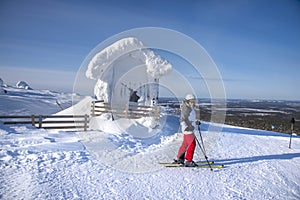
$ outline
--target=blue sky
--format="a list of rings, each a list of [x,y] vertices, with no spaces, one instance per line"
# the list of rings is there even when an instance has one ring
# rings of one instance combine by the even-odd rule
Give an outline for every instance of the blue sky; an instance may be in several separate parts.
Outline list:
[[[186,34],[203,46],[210,55],[218,67],[224,80],[227,98],[276,99],[285,99],[300,100],[300,93],[298,89],[300,85],[300,1],[292,0],[234,0],[224,1],[220,0],[204,1],[114,1],[85,1],[75,0],[69,1],[59,0],[30,0],[26,1],[18,0],[0,0],[0,76],[7,84],[14,84],[21,79],[26,81],[34,88],[62,91],[72,91],[72,87],[76,73],[85,58],[93,48],[101,42],[114,35],[133,28],[146,27],[160,27],[172,29]],[[178,66],[178,70],[184,71],[184,66]]]

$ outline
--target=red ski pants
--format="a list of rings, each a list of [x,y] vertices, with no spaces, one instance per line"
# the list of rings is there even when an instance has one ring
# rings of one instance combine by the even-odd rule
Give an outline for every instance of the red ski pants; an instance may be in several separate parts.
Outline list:
[[[193,160],[193,157],[196,145],[195,136],[194,134],[184,134],[183,142],[182,143],[179,149],[178,153],[177,158],[180,158],[185,152],[185,159],[190,162]]]

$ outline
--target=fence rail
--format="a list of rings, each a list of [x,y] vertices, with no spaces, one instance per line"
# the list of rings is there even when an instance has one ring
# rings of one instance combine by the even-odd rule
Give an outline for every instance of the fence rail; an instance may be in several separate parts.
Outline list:
[[[12,115],[7,116],[0,116],[0,120],[3,121],[3,124],[30,124],[38,128],[51,129],[78,129],[78,128],[82,129],[86,131],[89,125],[89,116],[87,115],[19,115],[21,116],[14,115]]]
[[[151,106],[134,105],[128,104],[111,104],[95,101],[93,101],[91,107],[91,115],[94,116],[99,116],[105,113],[109,113],[112,114],[112,121],[114,117],[114,115],[119,116],[117,117],[124,118],[135,119],[143,117],[154,117],[159,120],[160,114],[160,107],[158,106],[153,107]]]
[[[9,115],[5,116],[0,116],[0,121],[7,125],[11,124],[30,124],[38,128],[51,129],[83,129],[85,132],[89,127],[89,115]],[[147,106],[124,104],[109,104],[102,101],[93,101],[91,107],[91,116],[99,116],[105,113],[108,113],[112,115],[112,121],[115,117],[132,119],[136,119],[144,117],[154,117],[158,120],[160,117],[160,106]]]

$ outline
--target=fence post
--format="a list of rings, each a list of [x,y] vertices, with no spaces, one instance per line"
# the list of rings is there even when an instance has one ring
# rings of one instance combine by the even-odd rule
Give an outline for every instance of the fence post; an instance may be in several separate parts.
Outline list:
[[[39,115],[39,128],[42,128],[42,117],[43,116]]]
[[[159,120],[160,116],[160,107],[158,105],[156,108],[156,115],[155,113],[156,117],[156,120]]]
[[[35,126],[35,116],[33,115],[31,115],[31,122],[32,126]]]
[[[95,114],[95,101],[92,101],[92,115],[94,118]]]
[[[87,126],[88,116],[89,115],[85,114],[84,119],[84,131],[87,131]]]
[[[128,119],[129,109],[129,104],[125,104],[125,118]]]

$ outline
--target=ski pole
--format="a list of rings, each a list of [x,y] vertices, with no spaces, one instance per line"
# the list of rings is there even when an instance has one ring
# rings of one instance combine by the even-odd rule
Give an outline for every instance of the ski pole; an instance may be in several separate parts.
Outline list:
[[[291,144],[293,131],[295,121],[294,116],[291,120],[291,133],[290,137],[289,148],[291,148]]]
[[[203,148],[202,148],[200,143],[196,136],[195,137],[195,138],[204,156],[207,162],[208,166],[209,166],[211,171],[213,171],[213,170],[210,163],[209,164],[208,158],[205,153]]]
[[[201,123],[199,119],[198,121],[197,119],[196,124],[198,127],[198,129],[201,140],[202,146],[196,136],[195,137],[196,140],[206,160],[211,170],[212,172],[213,170],[208,160],[208,158],[206,154],[206,150],[205,149],[203,140],[202,135],[200,129],[200,125]]]
[[[58,100],[56,100],[56,104],[62,109],[60,110],[64,110],[60,103],[59,104]]]
[[[196,119],[195,124],[197,125],[199,134],[200,136],[201,141],[203,149],[204,154],[206,159],[208,159],[206,152],[206,151],[203,140],[200,128],[200,123],[201,125],[200,118],[200,108],[195,107]]]
[[[203,139],[202,134],[200,129],[200,125],[201,123],[199,119],[198,121],[197,119],[196,124],[198,128],[198,130],[200,137],[201,141],[204,153],[206,158],[208,159],[207,155],[206,157],[207,153],[206,155],[206,149],[205,148]]]

